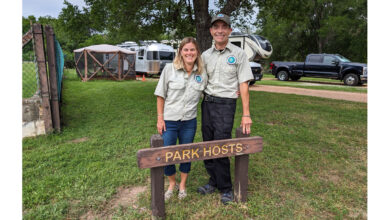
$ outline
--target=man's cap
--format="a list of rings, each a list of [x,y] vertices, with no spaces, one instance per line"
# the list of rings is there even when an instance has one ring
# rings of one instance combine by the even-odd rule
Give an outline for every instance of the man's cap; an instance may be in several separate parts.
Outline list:
[[[215,15],[212,19],[211,21],[211,25],[215,22],[219,20],[224,22],[229,25],[231,24],[230,19],[230,17],[224,14],[218,13],[220,14]]]

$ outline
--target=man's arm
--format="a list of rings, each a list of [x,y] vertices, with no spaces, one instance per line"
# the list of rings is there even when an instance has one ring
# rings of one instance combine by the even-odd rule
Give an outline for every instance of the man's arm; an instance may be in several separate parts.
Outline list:
[[[242,82],[244,83],[240,83],[240,90],[242,102],[243,115],[242,116],[241,125],[244,134],[250,134],[251,132],[250,128],[251,128],[252,121],[250,116],[249,101],[249,87],[248,82]]]

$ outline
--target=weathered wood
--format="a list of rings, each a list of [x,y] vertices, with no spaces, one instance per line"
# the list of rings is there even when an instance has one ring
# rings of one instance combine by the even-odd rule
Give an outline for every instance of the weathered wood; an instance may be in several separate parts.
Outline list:
[[[177,145],[169,146],[162,148],[152,149],[154,148],[142,149],[137,152],[138,164],[139,168],[147,168],[164,166],[172,164],[211,159],[241,155],[254,153],[262,151],[262,137],[248,137],[246,138],[242,138],[219,140]]]
[[[164,192],[164,167],[154,167],[156,168],[151,168],[151,204],[152,214],[154,218],[160,219],[164,219],[165,217],[165,213]],[[152,149],[155,148],[159,148],[163,146],[163,140],[161,136],[159,135],[154,135],[151,137],[150,144]]]
[[[58,132],[60,132],[60,112],[58,99],[57,76],[56,65],[55,54],[54,35],[53,28],[47,25],[45,26],[46,42],[47,53],[49,70],[50,93],[51,112],[52,114],[52,121],[54,129]]]
[[[249,155],[247,154],[245,155],[240,155],[235,157],[235,168],[234,189],[234,198],[236,202],[247,202],[248,177]],[[236,129],[236,138],[243,138],[251,136],[248,134],[243,134],[242,129],[241,127],[240,127]]]
[[[33,36],[33,35],[31,28],[28,32],[23,35],[22,40],[22,48],[26,46],[24,45],[28,45],[26,44],[28,43],[32,40]]]
[[[48,81],[47,77],[46,62],[43,37],[42,25],[38,24],[33,24],[33,34],[35,45],[35,50],[36,60],[38,68],[41,95],[42,99],[42,103],[43,117],[45,128],[46,134],[53,130],[50,104],[49,95]]]

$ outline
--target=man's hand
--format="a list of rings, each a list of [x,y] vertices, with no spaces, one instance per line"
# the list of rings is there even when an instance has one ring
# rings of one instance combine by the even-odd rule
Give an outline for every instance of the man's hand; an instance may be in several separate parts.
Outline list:
[[[241,125],[243,134],[250,134],[251,132],[251,127],[252,121],[250,117],[243,116],[241,121]]]
[[[162,131],[166,131],[166,127],[165,122],[162,118],[158,117],[157,125],[157,129],[159,134],[162,135]]]
[[[243,134],[250,134],[251,132],[251,127],[252,121],[250,116],[249,105],[249,89],[248,82],[244,82],[240,84],[240,90],[242,102],[243,109],[242,114],[241,126],[243,130],[242,129]]]

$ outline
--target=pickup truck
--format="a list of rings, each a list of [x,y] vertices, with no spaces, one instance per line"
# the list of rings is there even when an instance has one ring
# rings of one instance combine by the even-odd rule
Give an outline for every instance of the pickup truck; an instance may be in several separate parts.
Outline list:
[[[337,54],[309,54],[306,58],[305,62],[285,62],[275,61],[271,62],[270,67],[272,73],[277,79],[282,81],[286,81],[290,79],[294,81],[298,80],[302,77],[311,77],[326,78],[335,79],[343,81],[345,85],[352,86],[360,85],[367,82],[367,64],[359,63],[354,63],[349,60],[341,55]]]
[[[255,84],[256,81],[260,81],[262,78],[263,77],[262,68],[261,64],[254,62],[250,62],[250,65],[254,79],[248,83],[250,84],[248,85],[252,85]]]

